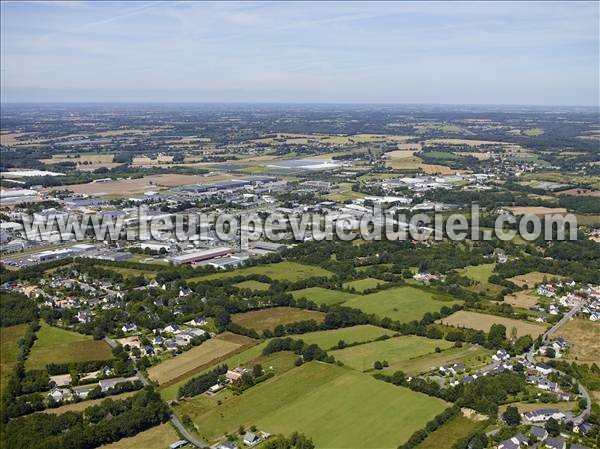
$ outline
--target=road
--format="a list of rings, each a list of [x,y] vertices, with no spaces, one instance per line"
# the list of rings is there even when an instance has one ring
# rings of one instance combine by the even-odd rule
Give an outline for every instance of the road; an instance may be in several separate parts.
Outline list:
[[[574,307],[568,312],[553,326],[542,335],[542,343],[546,343],[548,338],[555,333],[575,315],[583,306],[583,302]],[[586,399],[586,408],[577,416],[573,418],[574,424],[579,424],[585,421],[591,412],[591,399],[589,393],[582,384],[578,381],[579,394]],[[527,354],[528,362],[535,363],[534,355],[535,355],[536,350],[533,345]]]
[[[209,447],[196,439],[189,433],[185,427],[177,417],[173,414],[171,414],[171,421],[173,424],[185,439],[194,446],[200,448],[204,448]],[[151,385],[150,381],[146,377],[142,372],[136,369],[136,374],[141,381],[145,386]],[[105,337],[104,340],[111,348],[115,348],[119,344],[109,337]]]

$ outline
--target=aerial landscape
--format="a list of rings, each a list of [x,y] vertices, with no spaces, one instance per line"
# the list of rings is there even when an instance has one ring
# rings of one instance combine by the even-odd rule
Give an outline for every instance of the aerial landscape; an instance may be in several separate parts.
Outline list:
[[[573,449],[600,448],[600,193],[599,2],[145,2],[2,2],[2,97],[0,123],[0,447],[10,449],[243,449]]]

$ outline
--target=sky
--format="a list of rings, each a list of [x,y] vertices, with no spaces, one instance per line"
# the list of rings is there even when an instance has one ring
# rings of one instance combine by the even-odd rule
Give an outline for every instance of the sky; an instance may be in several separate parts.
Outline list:
[[[600,3],[596,2],[307,2],[99,2],[1,1],[0,84],[1,102],[312,102],[555,105],[599,105],[599,29]]]

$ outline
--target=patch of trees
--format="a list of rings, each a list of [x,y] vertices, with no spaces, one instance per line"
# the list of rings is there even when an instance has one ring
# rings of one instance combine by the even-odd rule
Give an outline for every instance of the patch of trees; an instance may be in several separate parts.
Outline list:
[[[412,434],[408,441],[400,446],[399,449],[412,449],[416,447],[427,438],[428,435],[436,430],[441,426],[455,417],[461,412],[460,407],[453,405],[434,417],[431,421],[427,422],[424,428],[416,431]]]
[[[559,198],[559,205],[571,211],[587,214],[596,214],[600,213],[600,199],[596,197],[561,195]]]
[[[0,284],[7,282],[10,282],[18,280],[24,280],[29,281],[36,280],[43,276],[47,270],[49,270],[73,263],[73,259],[71,257],[62,259],[38,264],[26,267],[16,271],[3,271],[0,277]]]
[[[316,344],[307,344],[302,340],[296,340],[289,337],[285,338],[275,338],[271,340],[263,350],[263,355],[266,355],[278,352],[289,351],[293,352],[301,357],[304,362],[315,360],[332,363],[336,360]]]
[[[296,432],[294,432],[288,437],[281,435],[277,435],[269,439],[261,445],[261,449],[314,449],[315,446],[312,440],[304,435]]]
[[[227,365],[223,364],[218,366],[209,372],[198,376],[191,379],[180,388],[178,392],[178,397],[192,397],[206,392],[209,388],[218,383],[220,377],[226,373],[228,369]]]
[[[11,420],[6,424],[2,437],[2,446],[14,449],[90,449],[131,436],[168,420],[170,414],[168,408],[157,393],[150,387],[146,387],[138,393],[131,397],[123,400],[115,401],[108,399],[95,406],[90,407],[82,412],[67,412],[60,415],[39,413]]]
[[[546,362],[554,368],[576,379],[589,388],[589,389],[599,391],[600,389],[600,367],[595,363],[590,365],[572,362],[570,365],[567,361],[554,359]]]
[[[31,299],[21,294],[3,292],[0,296],[0,326],[5,327],[23,323],[33,322],[37,315],[36,305],[33,299]]]

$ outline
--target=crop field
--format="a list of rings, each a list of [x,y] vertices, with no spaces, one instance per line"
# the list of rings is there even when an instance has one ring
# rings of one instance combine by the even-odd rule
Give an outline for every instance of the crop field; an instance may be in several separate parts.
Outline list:
[[[370,325],[359,325],[351,327],[330,330],[320,331],[303,334],[297,337],[308,344],[316,344],[326,350],[330,349],[337,345],[341,339],[347,344],[356,343],[360,343],[373,340],[384,335],[392,336],[393,332],[387,329],[382,328]]]
[[[269,284],[258,281],[252,280],[247,280],[234,284],[235,287],[242,289],[247,289],[259,291],[264,291],[269,289],[270,285]]]
[[[305,298],[317,304],[321,304],[332,305],[341,303],[355,297],[356,295],[346,292],[328,289],[320,287],[312,287],[290,292],[295,299]]]
[[[538,303],[540,299],[532,290],[528,290],[524,291],[519,291],[512,294],[506,295],[503,302],[511,305],[515,307],[523,308],[528,309]]]
[[[111,444],[100,446],[99,449],[136,449],[140,448],[147,449],[165,449],[169,447],[169,445],[181,439],[174,427],[169,423],[165,423],[139,433],[134,436],[125,438]]]
[[[77,158],[72,155],[53,155],[52,158],[46,159],[42,159],[39,161],[47,165],[68,162],[72,162],[77,165],[76,169],[82,171],[91,171],[103,167],[110,169],[122,164],[113,162],[114,154],[82,153],[80,153]]]
[[[188,415],[198,425],[200,436],[211,442],[228,432],[235,432],[241,424],[247,428],[253,425],[266,432],[289,434],[298,430],[312,438],[316,446],[322,448],[394,448],[407,440],[414,431],[424,426],[426,422],[446,408],[447,404],[440,400],[376,380],[371,377],[343,367],[322,363],[310,362],[258,385],[241,395],[224,399],[220,406],[207,409],[203,406],[197,408],[194,399],[183,402],[175,408],[178,415]]]
[[[451,348],[443,350],[439,353],[431,353],[411,358],[405,361],[401,361],[395,364],[390,368],[385,370],[391,372],[398,370],[404,371],[407,375],[416,375],[428,372],[442,365],[453,363],[463,363],[468,368],[481,366],[491,361],[491,351],[475,345],[463,344],[463,348]]]
[[[477,429],[482,427],[482,423],[468,418],[461,414],[447,422],[433,432],[429,434],[425,440],[415,447],[418,449],[452,449],[454,444],[463,438],[467,437],[476,431]]]
[[[249,267],[231,271],[200,276],[188,279],[188,282],[196,282],[205,280],[220,279],[237,276],[245,276],[253,274],[265,275],[273,280],[288,281],[292,282],[313,277],[329,277],[334,274],[320,267],[316,266],[301,264],[294,262],[284,261],[278,263]]]
[[[415,287],[405,286],[384,290],[364,296],[356,297],[346,302],[342,305],[359,309],[366,313],[374,314],[381,317],[386,317],[403,322],[421,319],[426,312],[437,312],[444,306],[450,307],[455,304],[460,304],[462,301],[451,299],[453,298]]]
[[[516,285],[520,287],[528,286],[529,288],[533,287],[537,284],[541,284],[545,278],[548,282],[554,279],[558,280],[563,278],[562,276],[545,273],[535,271],[537,272],[532,272],[521,275],[519,275],[506,279],[512,282]]]
[[[566,208],[556,207],[529,206],[516,206],[506,208],[511,211],[515,215],[520,215],[529,214],[534,215],[557,214],[566,214],[567,212]]]
[[[159,389],[162,398],[167,401],[175,399],[179,388],[193,376],[202,374],[213,368],[217,364],[225,364],[229,367],[233,368],[244,365],[261,357],[263,350],[267,344],[267,340],[252,346],[242,347],[233,353],[213,361],[196,370],[190,372],[171,382],[167,385],[161,385]]]
[[[377,288],[387,283],[378,279],[372,278],[365,278],[361,279],[352,281],[344,283],[343,286],[344,288],[353,289],[357,292],[361,293],[365,291],[370,289]]]
[[[570,360],[576,360],[582,363],[595,363],[600,365],[600,346],[598,343],[600,340],[600,323],[581,319],[572,319],[557,332],[557,335],[562,337],[573,345],[567,357]]]
[[[162,385],[177,381],[184,377],[188,377],[200,371],[216,361],[232,353],[237,350],[245,344],[251,344],[254,340],[241,336],[235,336],[237,341],[231,341],[227,337],[226,333],[206,341],[200,345],[172,358],[166,360],[148,369],[148,374],[151,379]]]
[[[18,350],[17,340],[25,334],[28,327],[27,323],[6,327],[0,327],[0,395],[4,390],[5,383],[12,372],[12,371],[17,362]]]
[[[442,324],[450,326],[476,329],[488,332],[493,324],[501,324],[505,326],[507,331],[507,336],[511,335],[512,329],[515,328],[518,337],[529,335],[534,339],[545,331],[546,327],[541,325],[514,319],[462,310],[440,320]]]
[[[302,309],[289,307],[277,307],[257,310],[231,315],[232,322],[246,328],[253,329],[259,332],[267,329],[272,330],[279,325],[283,325],[300,321],[314,320],[319,323],[324,321],[325,314],[321,312]]]
[[[44,369],[48,363],[67,363],[102,360],[108,360],[112,358],[112,353],[110,348],[107,343],[102,340],[95,340],[90,336],[85,335],[51,326],[41,321],[41,326],[37,334],[37,339],[26,362],[26,369]]]
[[[350,347],[341,350],[331,351],[331,355],[351,368],[361,371],[373,370],[374,361],[386,361],[390,364],[389,371],[397,371],[395,364],[428,354],[435,353],[436,346],[443,350],[451,348],[454,343],[443,340],[436,340],[415,336],[402,336]]]

